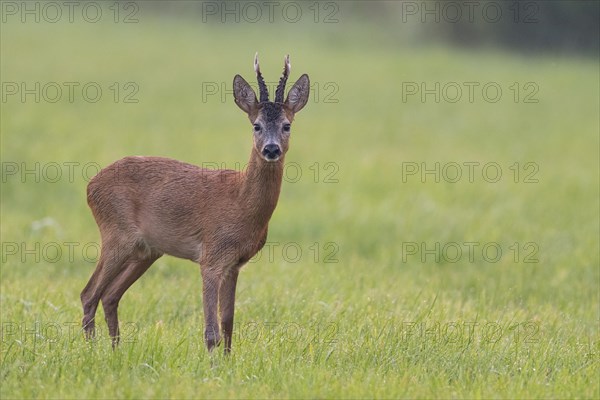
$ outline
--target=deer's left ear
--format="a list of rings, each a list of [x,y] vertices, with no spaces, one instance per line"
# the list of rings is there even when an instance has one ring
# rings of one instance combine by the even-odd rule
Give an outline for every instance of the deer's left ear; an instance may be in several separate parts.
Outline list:
[[[309,98],[310,84],[309,78],[307,74],[303,74],[296,82],[290,90],[284,104],[285,107],[294,114],[300,111],[306,104]]]

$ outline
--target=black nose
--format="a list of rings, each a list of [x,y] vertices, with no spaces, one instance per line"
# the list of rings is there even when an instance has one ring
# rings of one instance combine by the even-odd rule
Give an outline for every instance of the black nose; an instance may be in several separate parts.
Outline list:
[[[275,144],[268,144],[263,148],[262,153],[266,158],[271,160],[277,158],[281,155],[281,151],[279,146]]]

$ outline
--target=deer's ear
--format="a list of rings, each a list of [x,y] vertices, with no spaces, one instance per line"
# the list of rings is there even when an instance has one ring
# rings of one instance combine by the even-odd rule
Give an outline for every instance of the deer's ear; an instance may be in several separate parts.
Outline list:
[[[296,82],[290,90],[284,104],[286,108],[290,110],[294,114],[300,111],[306,104],[309,98],[310,84],[309,78],[307,74],[303,74]]]
[[[258,101],[256,95],[254,91],[251,87],[240,75],[235,75],[233,82],[233,90],[234,94],[235,102],[239,107],[251,117],[256,115],[258,110]]]

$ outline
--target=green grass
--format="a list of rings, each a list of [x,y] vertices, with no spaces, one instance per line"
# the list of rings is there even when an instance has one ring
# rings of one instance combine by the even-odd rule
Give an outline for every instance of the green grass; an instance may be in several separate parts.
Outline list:
[[[2,104],[2,162],[32,167],[40,162],[40,183],[31,175],[2,175],[2,225],[0,393],[1,398],[165,398],[374,398],[599,398],[599,286],[598,61],[547,55],[531,57],[489,50],[472,52],[441,47],[403,48],[344,26],[320,26],[305,34],[298,28],[261,27],[250,32],[234,26],[211,26],[184,20],[146,18],[134,25],[3,24],[1,68],[2,82],[98,82],[106,93],[98,103],[60,101],[55,103],[10,100]],[[81,316],[79,294],[95,266],[82,251],[85,245],[99,241],[97,229],[86,204],[83,166],[106,165],[123,156],[137,154],[166,156],[193,163],[219,162],[230,168],[249,159],[252,127],[230,98],[202,100],[202,82],[229,83],[237,72],[252,82],[252,56],[259,50],[262,70],[270,82],[278,79],[284,54],[291,53],[293,80],[306,71],[321,91],[297,117],[286,162],[299,165],[302,175],[298,182],[286,181],[269,232],[269,241],[279,243],[270,260],[267,254],[244,268],[238,284],[234,350],[230,358],[207,354],[203,342],[200,268],[186,261],[164,256],[125,295],[119,308],[125,343],[112,352],[100,308],[98,314],[99,340],[86,343],[78,329]],[[483,101],[478,91],[474,102],[422,102],[416,96],[402,102],[402,82],[481,82],[498,82],[504,94],[496,104]],[[504,174],[497,183],[486,182],[477,168],[473,184],[465,176],[458,184],[402,175],[408,162],[444,165],[449,162],[499,163]],[[138,84],[137,104],[113,103],[108,87],[114,82]],[[41,168],[53,163],[75,162],[73,183],[64,176],[54,184],[44,179]],[[537,103],[514,102],[509,87],[513,82],[538,84]],[[447,243],[460,243],[464,253],[457,262],[450,262],[439,252]],[[497,243],[504,253],[496,262],[486,261],[480,250],[486,243]],[[407,254],[411,242],[431,249],[440,242],[438,254]],[[537,164],[536,183],[523,183],[528,161]],[[281,252],[285,243],[303,250],[298,262]],[[324,102],[328,81],[337,84],[336,103]],[[471,262],[464,242],[479,242]],[[518,161],[521,170],[517,184],[511,166]],[[63,251],[54,263],[54,242]],[[536,263],[523,262],[533,249]]]

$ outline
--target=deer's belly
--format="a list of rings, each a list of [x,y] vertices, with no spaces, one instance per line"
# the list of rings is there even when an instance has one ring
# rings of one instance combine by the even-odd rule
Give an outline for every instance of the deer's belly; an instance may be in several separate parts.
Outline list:
[[[187,259],[198,263],[202,257],[204,251],[202,242],[191,238],[172,236],[163,236],[158,240],[154,240],[157,238],[149,237],[144,237],[149,246],[161,253],[170,255],[178,258]]]

